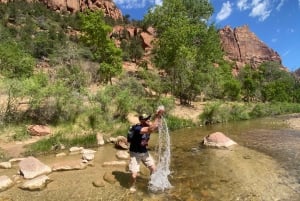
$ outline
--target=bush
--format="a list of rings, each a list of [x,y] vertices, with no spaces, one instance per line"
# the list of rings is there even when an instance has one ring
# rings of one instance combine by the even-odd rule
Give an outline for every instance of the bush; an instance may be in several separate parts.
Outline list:
[[[194,123],[190,120],[183,119],[176,117],[172,115],[167,115],[166,118],[167,123],[168,127],[168,129],[172,131],[183,128],[190,127],[194,127],[195,125],[195,123]]]

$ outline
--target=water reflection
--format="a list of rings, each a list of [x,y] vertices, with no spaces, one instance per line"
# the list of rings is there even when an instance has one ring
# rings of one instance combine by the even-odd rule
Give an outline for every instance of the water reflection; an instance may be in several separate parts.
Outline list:
[[[95,158],[94,165],[84,170],[53,173],[48,176],[53,180],[44,191],[37,192],[31,192],[13,188],[0,194],[0,199],[19,201],[24,200],[47,200],[51,201],[64,200],[80,201],[87,200],[105,200],[109,201],[116,200],[130,200],[157,201],[162,200],[195,201],[229,201],[233,200],[270,201],[277,200],[296,201],[300,200],[300,192],[299,183],[300,173],[299,169],[300,165],[299,157],[300,149],[300,132],[288,129],[282,119],[269,119],[240,122],[192,129],[185,129],[171,133],[171,173],[170,181],[174,188],[167,192],[160,194],[152,194],[148,192],[147,184],[149,179],[148,171],[142,168],[141,175],[137,181],[138,193],[130,194],[128,190],[128,184],[130,176],[125,167],[114,168],[102,166],[103,161],[115,160],[115,149],[110,145],[99,148]],[[199,146],[204,136],[217,131],[221,131],[240,145],[230,150],[204,149]],[[106,184],[105,187],[97,188],[91,184],[96,178],[102,178],[105,172],[112,172],[118,181],[114,184]],[[53,162],[53,155],[39,159],[46,163]],[[156,138],[154,134],[150,142],[154,151]],[[0,170],[1,176],[5,172]]]

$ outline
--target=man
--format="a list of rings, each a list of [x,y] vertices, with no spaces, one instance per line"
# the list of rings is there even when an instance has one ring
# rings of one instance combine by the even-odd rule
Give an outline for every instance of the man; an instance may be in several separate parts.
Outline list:
[[[150,121],[151,115],[148,115],[144,114],[139,116],[139,119],[140,123],[135,126],[134,129],[134,135],[130,143],[130,157],[129,170],[131,171],[132,175],[131,174],[132,180],[130,190],[132,193],[136,191],[136,187],[135,186],[136,180],[138,173],[140,170],[140,162],[142,161],[145,166],[149,169],[151,174],[156,170],[156,168],[154,160],[147,150],[148,141],[149,141],[151,133],[158,130],[158,127],[161,122],[161,117],[164,113],[164,109],[160,107],[157,111],[153,122]]]

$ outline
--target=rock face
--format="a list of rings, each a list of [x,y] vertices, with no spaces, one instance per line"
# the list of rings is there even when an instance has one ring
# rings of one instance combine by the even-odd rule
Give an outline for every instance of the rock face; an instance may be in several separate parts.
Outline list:
[[[250,31],[248,25],[243,25],[245,26],[235,28],[233,29],[228,26],[224,27],[225,28],[219,30],[219,33],[221,41],[222,47],[225,53],[225,59],[235,62],[237,70],[244,66],[245,64],[249,64],[252,68],[256,68],[262,63],[266,61],[272,61],[277,62],[281,64],[282,62],[279,54],[270,48],[260,40],[254,33]]]
[[[73,13],[80,11],[83,11],[87,9],[94,10],[102,10],[106,16],[110,16],[112,18],[116,20],[122,20],[123,18],[122,12],[116,7],[115,3],[111,0],[26,0],[29,2],[35,1],[39,1],[45,4],[51,9],[57,11],[67,11]],[[0,3],[6,3],[9,1],[7,0],[0,0]]]

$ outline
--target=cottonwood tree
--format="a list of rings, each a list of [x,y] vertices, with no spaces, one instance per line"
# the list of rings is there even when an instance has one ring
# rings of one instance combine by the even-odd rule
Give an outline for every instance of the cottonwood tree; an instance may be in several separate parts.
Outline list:
[[[86,11],[80,15],[82,36],[81,38],[84,44],[88,46],[93,54],[95,61],[99,62],[100,66],[98,72],[100,79],[104,84],[110,82],[112,85],[112,78],[117,75],[119,75],[122,71],[122,51],[116,47],[112,39],[110,39],[109,34],[112,30],[110,26],[106,24],[104,19],[104,15],[102,11]]]
[[[162,5],[157,7],[149,12],[145,17],[144,23],[152,26],[157,30],[158,40],[153,51],[154,55],[154,64],[165,71],[171,86],[171,93],[180,99],[181,104],[188,104],[195,99],[198,94],[205,92],[203,87],[206,87],[210,84],[209,73],[213,67],[213,63],[220,59],[222,55],[220,44],[219,37],[213,25],[207,25],[207,20],[212,14],[213,9],[208,1],[201,0],[192,0],[188,1],[180,0],[165,0]]]

